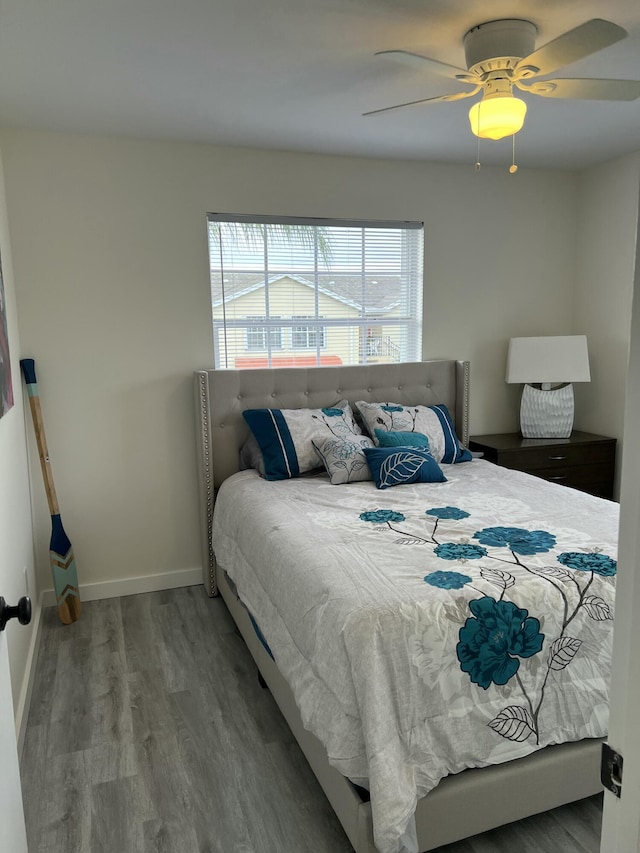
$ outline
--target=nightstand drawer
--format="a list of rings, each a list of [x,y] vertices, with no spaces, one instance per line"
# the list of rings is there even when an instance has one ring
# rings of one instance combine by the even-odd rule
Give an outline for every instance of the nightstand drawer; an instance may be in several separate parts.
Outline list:
[[[611,479],[611,466],[606,463],[596,465],[590,465],[567,467],[558,467],[530,470],[530,473],[552,482],[582,489],[593,484],[608,484]]]
[[[472,451],[481,452],[486,460],[504,467],[529,473],[555,483],[582,490],[601,497],[611,499],[613,495],[616,443],[615,439],[575,430],[569,439],[525,439],[517,433],[484,435],[471,437],[469,446]]]
[[[502,466],[536,473],[548,479],[547,475],[537,470],[542,469],[565,468],[573,466],[591,466],[601,464],[610,464],[615,455],[615,447],[608,444],[586,445],[580,446],[560,445],[540,447],[530,446],[525,449],[501,453],[499,462]]]

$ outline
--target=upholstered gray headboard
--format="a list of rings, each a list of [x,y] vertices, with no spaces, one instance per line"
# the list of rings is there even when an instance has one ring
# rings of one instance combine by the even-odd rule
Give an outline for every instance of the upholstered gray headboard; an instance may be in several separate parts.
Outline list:
[[[211,540],[213,509],[216,490],[226,478],[239,470],[239,451],[248,435],[248,428],[242,416],[244,410],[252,408],[321,408],[346,398],[352,405],[356,400],[394,402],[405,405],[422,405],[445,404],[454,418],[457,432],[464,445],[468,440],[469,362],[439,359],[412,363],[330,367],[232,370],[199,370],[194,373],[204,583],[209,595],[217,594],[215,557]]]

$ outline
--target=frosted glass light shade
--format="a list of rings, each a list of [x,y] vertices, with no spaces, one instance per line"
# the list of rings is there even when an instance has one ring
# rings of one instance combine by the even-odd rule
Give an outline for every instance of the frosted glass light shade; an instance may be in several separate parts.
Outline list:
[[[484,97],[478,102],[472,106],[469,112],[469,118],[472,132],[478,137],[496,140],[515,134],[522,129],[527,109],[526,103],[522,100],[514,97],[510,94],[496,93]]]
[[[507,358],[506,383],[541,383],[590,382],[590,371],[586,336],[582,335],[569,336],[521,337],[510,339]]]

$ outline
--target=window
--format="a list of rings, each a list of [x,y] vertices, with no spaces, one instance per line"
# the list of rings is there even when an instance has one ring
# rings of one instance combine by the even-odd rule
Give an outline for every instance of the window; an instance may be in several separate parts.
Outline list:
[[[260,316],[255,316],[247,315],[246,337],[245,348],[250,351],[274,349],[282,349],[282,331],[281,327],[265,325],[267,319],[264,315]],[[281,318],[273,316],[269,319],[276,320]]]
[[[331,220],[208,214],[209,256],[215,367],[230,368],[415,361],[421,359],[422,311],[423,223]]]
[[[298,325],[292,327],[291,340],[291,350],[324,348],[325,344],[325,327],[316,325]],[[312,316],[298,316],[291,319],[295,321],[313,321],[317,319]]]

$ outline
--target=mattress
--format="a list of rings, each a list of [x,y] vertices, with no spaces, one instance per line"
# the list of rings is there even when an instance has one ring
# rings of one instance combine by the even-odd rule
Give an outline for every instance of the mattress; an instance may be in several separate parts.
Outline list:
[[[325,474],[269,483],[252,471],[238,472],[222,484],[216,501],[212,538],[218,564],[229,574],[291,688],[305,725],[325,745],[330,763],[351,780],[370,791],[375,843],[381,853],[418,853],[413,816],[417,801],[449,774],[512,760],[551,744],[605,736],[607,729],[607,691],[611,654],[618,519],[617,504],[480,460],[442,467],[448,481],[377,490],[371,482],[332,486]]]

